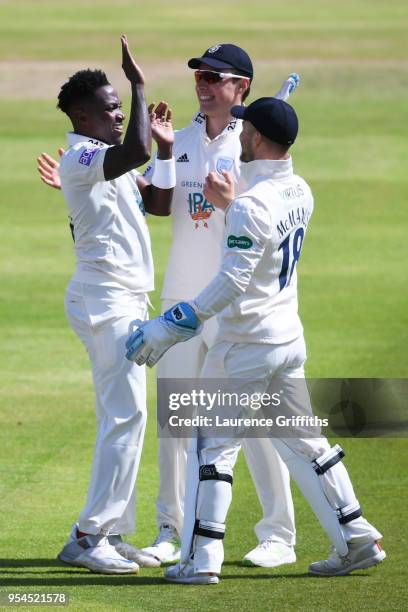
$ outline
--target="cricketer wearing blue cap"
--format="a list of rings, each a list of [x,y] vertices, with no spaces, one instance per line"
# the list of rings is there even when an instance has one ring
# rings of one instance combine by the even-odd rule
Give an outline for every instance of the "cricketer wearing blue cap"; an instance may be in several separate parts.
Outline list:
[[[153,365],[169,347],[199,333],[204,322],[218,314],[219,332],[207,354],[201,374],[202,382],[226,378],[234,383],[234,393],[244,395],[250,379],[252,392],[258,396],[273,395],[273,389],[278,389],[283,398],[289,398],[290,412],[314,420],[304,376],[306,350],[302,324],[298,315],[297,268],[313,207],[313,196],[307,183],[294,173],[289,148],[297,137],[298,125],[296,113],[290,105],[274,98],[261,98],[247,107],[233,106],[231,115],[244,120],[241,139],[243,167],[241,171],[246,177],[247,189],[227,207],[223,255],[218,275],[192,300],[179,303],[159,318],[143,324],[139,329],[138,337],[127,341],[128,353],[139,364]],[[275,446],[332,542],[333,550],[330,558],[310,564],[309,572],[324,576],[339,576],[380,563],[386,556],[379,543],[382,535],[364,518],[347,471],[342,461],[344,453],[339,444],[332,447],[319,431],[305,428],[301,434],[272,432]],[[226,517],[232,498],[233,469],[242,443],[242,433],[209,433],[202,431],[197,443],[198,464],[195,490],[187,486],[186,506],[193,510],[185,515],[182,546],[183,562],[167,570],[165,577],[168,581],[189,584],[211,584],[218,583],[224,556],[223,543]],[[217,185],[223,189],[223,182],[212,173],[207,194],[217,201]],[[242,408],[238,404],[236,417]]]

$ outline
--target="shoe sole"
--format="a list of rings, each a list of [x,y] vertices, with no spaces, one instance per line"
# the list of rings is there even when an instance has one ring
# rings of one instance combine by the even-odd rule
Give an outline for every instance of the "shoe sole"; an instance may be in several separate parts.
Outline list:
[[[309,567],[309,572],[314,575],[325,577],[332,577],[346,575],[356,570],[363,569],[367,569],[376,565],[382,562],[386,557],[385,551],[382,551],[373,557],[368,558],[356,563],[349,567],[338,571],[334,573],[327,573],[315,571]]]
[[[290,564],[296,563],[296,556],[295,558],[291,558],[277,562],[273,563],[273,564],[265,562],[256,563],[248,559],[243,558],[242,562],[242,565],[248,567],[258,567],[273,568],[281,566],[281,565]]]
[[[205,576],[183,577],[171,578],[164,575],[165,581],[169,582],[181,584],[194,584],[199,585],[214,584],[218,584],[219,580],[218,576]]]
[[[84,568],[94,573],[109,574],[138,574],[139,569],[125,570],[117,568],[117,569],[112,568],[108,569],[99,568],[97,569],[88,566],[83,563],[76,561],[68,557],[64,558],[61,554],[56,557],[60,561],[71,566]]]

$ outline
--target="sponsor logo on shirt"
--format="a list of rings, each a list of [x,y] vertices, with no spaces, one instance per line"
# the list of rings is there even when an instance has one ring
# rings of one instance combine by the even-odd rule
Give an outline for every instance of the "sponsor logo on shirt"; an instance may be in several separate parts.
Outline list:
[[[227,240],[227,244],[228,248],[248,249],[253,246],[253,242],[252,241],[249,237],[245,236],[240,236],[238,237],[233,235],[229,235]]]
[[[181,155],[180,156],[176,161],[179,162],[188,162],[190,161],[188,157],[187,153],[185,153]]]
[[[98,154],[101,149],[94,145],[91,145],[86,148],[81,155],[79,159],[79,163],[83,165],[90,166],[91,163],[93,158]]]
[[[195,223],[195,229],[199,228],[201,222],[204,228],[208,228],[207,222],[211,215],[215,210],[214,206],[209,202],[205,198],[202,193],[198,192],[191,192],[188,194],[189,212],[192,219]]]
[[[234,161],[232,158],[218,158],[216,164],[216,169],[219,174],[220,174],[224,171],[229,171],[232,169]]]

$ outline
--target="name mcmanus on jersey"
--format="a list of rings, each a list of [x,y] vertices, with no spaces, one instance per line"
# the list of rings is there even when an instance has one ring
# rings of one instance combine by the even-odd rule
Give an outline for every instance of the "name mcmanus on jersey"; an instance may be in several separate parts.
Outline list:
[[[296,209],[292,209],[288,214],[286,218],[280,220],[276,227],[279,237],[283,237],[286,233],[294,228],[299,225],[307,227],[311,214],[308,210],[303,207],[299,207]]]

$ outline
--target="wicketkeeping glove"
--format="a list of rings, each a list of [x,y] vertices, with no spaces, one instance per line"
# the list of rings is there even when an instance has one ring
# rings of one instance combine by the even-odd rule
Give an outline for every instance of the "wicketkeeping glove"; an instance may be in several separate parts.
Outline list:
[[[180,302],[167,311],[162,315],[156,318],[141,324],[129,337],[126,343],[127,352],[126,359],[136,362],[139,366],[145,364],[150,367],[155,365],[167,350],[177,343],[185,341],[200,333],[201,329],[200,322],[192,306],[186,302]]]

